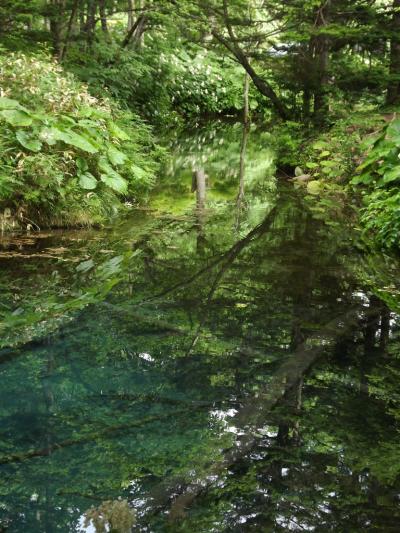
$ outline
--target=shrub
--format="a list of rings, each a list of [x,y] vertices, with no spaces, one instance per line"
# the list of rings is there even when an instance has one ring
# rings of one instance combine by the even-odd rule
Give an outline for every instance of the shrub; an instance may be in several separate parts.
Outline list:
[[[120,110],[107,98],[99,99],[90,95],[86,87],[69,74],[65,74],[59,66],[43,55],[29,56],[19,53],[14,53],[0,59],[0,208],[9,210],[22,221],[34,219],[35,223],[48,225],[87,224],[100,221],[119,209],[125,200],[133,200],[152,185],[155,167],[154,158],[154,148],[149,130],[137,116],[130,112]]]
[[[359,174],[352,179],[352,184],[363,189],[365,207],[362,212],[361,220],[367,230],[377,244],[385,248],[399,248],[400,225],[400,120],[395,118],[380,129],[379,133],[368,141],[369,149],[363,162],[358,168]]]

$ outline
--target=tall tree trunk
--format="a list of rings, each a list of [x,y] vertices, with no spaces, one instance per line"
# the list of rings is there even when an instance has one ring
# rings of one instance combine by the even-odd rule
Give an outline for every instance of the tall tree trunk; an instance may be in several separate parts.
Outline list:
[[[147,19],[146,15],[142,14],[136,20],[132,27],[127,34],[124,39],[121,45],[123,49],[128,46],[132,42],[137,44],[141,37],[144,31],[145,27],[147,23]]]
[[[61,49],[59,58],[61,62],[64,59],[68,46],[71,35],[73,29],[74,23],[76,20],[79,4],[80,0],[75,0],[72,8],[68,23],[66,34],[64,40],[64,42]]]
[[[136,6],[135,4],[135,0],[128,0],[128,17],[127,32],[129,33],[133,26],[135,22],[135,10]]]
[[[78,14],[79,20],[79,26],[80,34],[83,34],[85,31],[86,22],[85,17],[85,11],[86,3],[83,1],[85,0],[80,0],[79,3],[79,16]]]
[[[249,121],[249,76],[246,71],[244,80],[243,99],[244,106],[243,115],[243,121],[246,126]]]
[[[330,43],[328,37],[325,35],[319,35],[315,38],[314,45],[314,56],[316,72],[316,85],[314,91],[314,118],[317,123],[324,123],[328,115],[328,76],[329,54]],[[318,10],[316,22],[316,27],[321,29],[328,24],[329,18],[329,11],[331,4],[331,0],[326,0],[322,6]]]
[[[390,43],[390,64],[389,69],[390,79],[387,90],[386,102],[388,105],[392,105],[400,103],[400,0],[393,0],[393,4],[392,31],[392,35]]]
[[[245,167],[246,155],[247,143],[249,127],[249,77],[246,71],[245,76],[243,94],[244,105],[243,120],[243,128],[240,152],[239,184],[239,189],[238,193],[237,200],[238,215],[245,193]]]
[[[85,28],[86,39],[89,47],[93,44],[96,21],[97,1],[95,0],[87,0],[87,17],[86,21]]]
[[[250,77],[258,90],[262,94],[270,100],[280,117],[287,121],[290,117],[289,111],[280,99],[270,84],[258,75],[252,66],[248,57],[239,45],[230,22],[230,18],[228,12],[228,4],[227,0],[223,0],[223,5],[224,21],[229,37],[229,39],[225,37],[215,29],[212,29],[211,32],[215,39],[227,48],[227,49],[242,66]]]
[[[52,39],[54,51],[58,59],[61,57],[62,49],[62,25],[64,6],[64,0],[50,0],[49,4],[51,7],[51,13],[49,18],[50,28]]]
[[[109,34],[108,27],[106,11],[105,6],[105,0],[99,0],[99,9],[101,25],[102,30],[106,37],[109,38]]]
[[[290,117],[289,111],[282,102],[269,83],[258,75],[250,63],[249,59],[239,47],[232,44],[220,34],[213,29],[212,35],[231,52],[248,74],[256,87],[260,93],[270,100],[278,114],[283,119],[288,120]]]
[[[139,49],[143,48],[144,44],[144,34],[146,27],[147,21],[148,21],[147,17],[143,16],[140,24],[139,24],[134,36],[134,40],[135,46]],[[146,4],[146,0],[137,0],[137,4],[139,9],[143,12]]]

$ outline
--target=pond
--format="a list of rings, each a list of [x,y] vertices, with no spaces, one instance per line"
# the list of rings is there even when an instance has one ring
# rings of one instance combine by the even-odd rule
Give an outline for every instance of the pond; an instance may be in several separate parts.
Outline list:
[[[88,532],[103,531],[101,516],[112,510],[115,531],[163,532],[398,531],[400,516],[400,387],[399,268],[393,258],[364,252],[339,199],[323,204],[275,176],[269,135],[217,124],[171,140],[173,158],[167,165],[149,209],[137,209],[103,230],[57,231],[3,237],[0,243],[0,319],[0,530],[14,532]]]

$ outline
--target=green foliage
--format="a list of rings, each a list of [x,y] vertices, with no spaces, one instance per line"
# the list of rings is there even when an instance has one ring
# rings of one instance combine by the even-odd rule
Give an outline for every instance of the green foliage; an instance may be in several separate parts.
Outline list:
[[[0,161],[1,179],[1,190],[0,205],[11,208],[15,212],[25,210],[36,222],[57,223],[61,219],[68,223],[87,223],[99,221],[120,207],[123,200],[133,200],[152,186],[155,167],[154,158],[151,154],[152,142],[148,128],[132,113],[120,110],[108,100],[94,98],[88,93],[87,89],[70,75],[65,75],[59,66],[42,56],[28,56],[21,54],[13,54],[0,60],[2,96],[0,100],[0,142],[3,149]],[[17,182],[22,185],[14,190],[10,185]]]
[[[364,207],[361,217],[361,221],[365,228],[365,234],[369,236],[370,241],[386,248],[399,248],[400,228],[400,163],[399,159],[400,153],[400,119],[395,118],[376,133],[363,144],[367,152],[363,161],[358,167],[358,174],[353,178],[352,183],[356,188],[363,188],[363,199]]]
[[[330,183],[335,183],[347,184],[363,152],[362,141],[382,123],[382,117],[374,113],[354,113],[349,117],[339,120],[330,128],[315,136],[315,132],[311,137],[306,148],[300,158],[299,163],[314,179],[323,179]]]
[[[180,122],[185,117],[195,118],[204,115],[237,114],[243,109],[243,88],[244,70],[232,62],[221,57],[212,50],[204,50],[201,46],[178,41],[175,32],[169,35],[157,34],[157,38],[148,39],[147,46],[139,52],[135,49],[121,49],[119,43],[99,40],[86,55],[76,46],[70,46],[66,60],[66,66],[89,85],[95,94],[103,94],[104,90],[124,105],[149,118],[155,123],[167,125],[169,121]],[[251,92],[250,103],[251,109],[256,109],[260,100],[254,88]]]
[[[299,162],[299,153],[306,140],[306,131],[301,123],[296,122],[287,121],[274,127],[271,136],[271,142],[276,152],[276,157],[279,165],[297,166]]]

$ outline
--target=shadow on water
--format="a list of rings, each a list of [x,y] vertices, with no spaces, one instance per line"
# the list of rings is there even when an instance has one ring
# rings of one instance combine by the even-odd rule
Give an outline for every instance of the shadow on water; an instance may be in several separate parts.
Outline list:
[[[172,144],[176,155],[161,180],[163,187],[152,202],[158,211],[138,212],[102,231],[43,234],[2,241],[1,269],[0,434],[0,529],[19,532],[90,531],[84,524],[84,513],[93,506],[101,514],[105,502],[127,501],[135,513],[135,531],[398,531],[400,494],[399,399],[400,347],[397,289],[379,290],[399,278],[390,258],[368,256],[357,250],[344,220],[329,226],[317,218],[307,202],[285,184],[276,184],[267,136],[251,130],[243,136],[240,128],[200,130]]]

